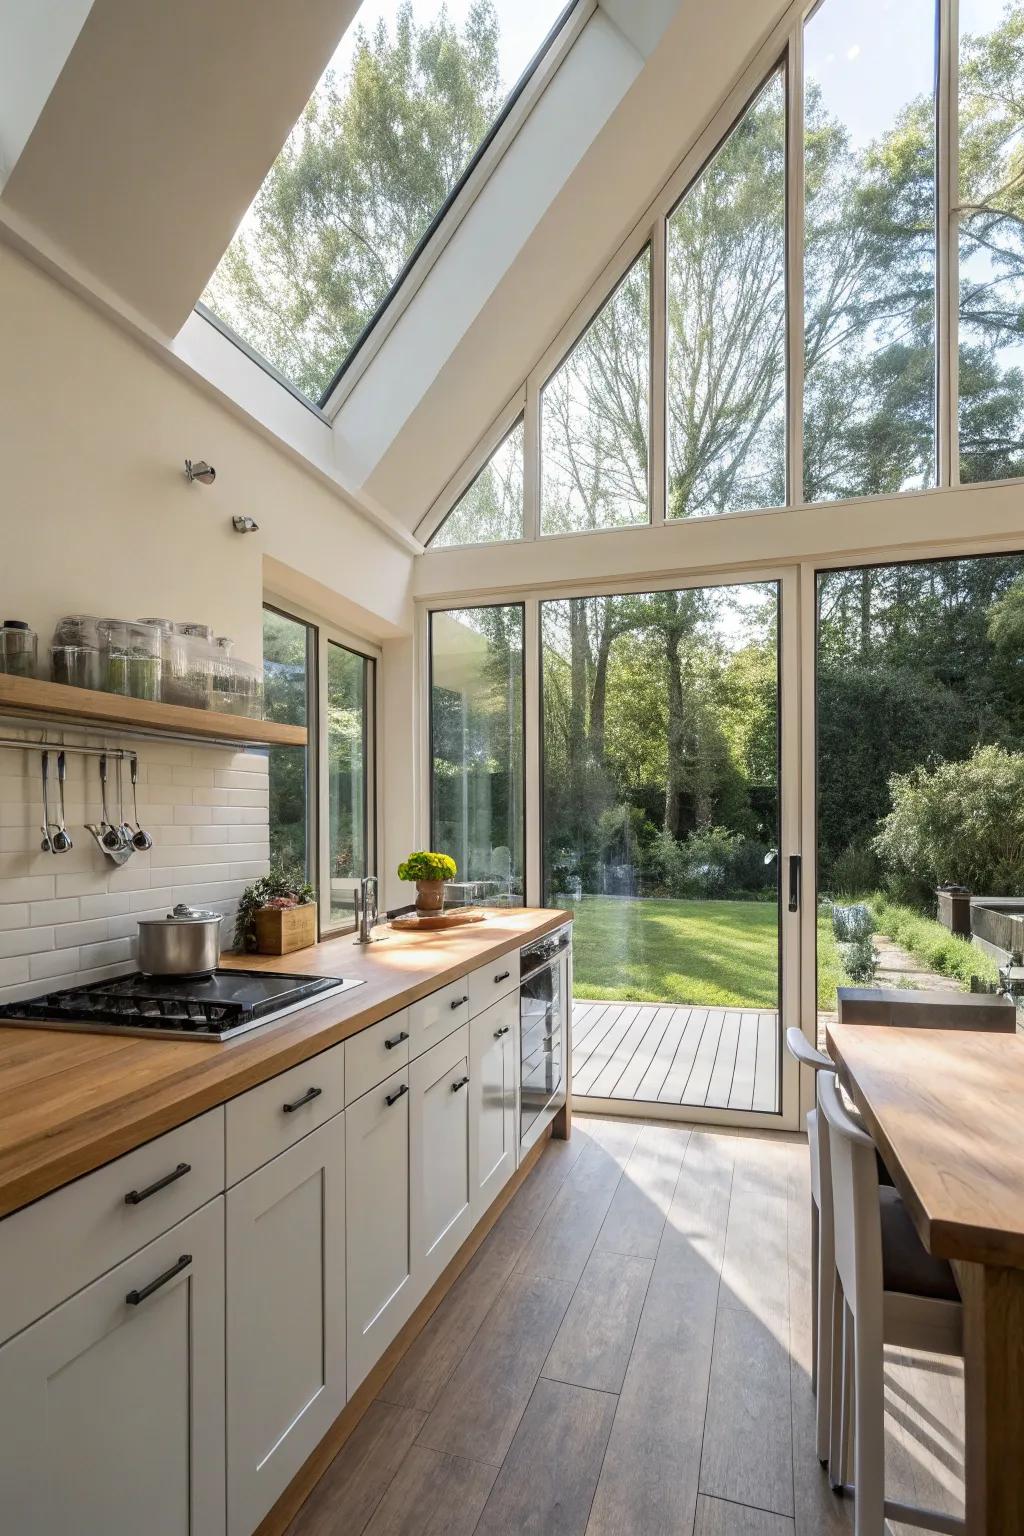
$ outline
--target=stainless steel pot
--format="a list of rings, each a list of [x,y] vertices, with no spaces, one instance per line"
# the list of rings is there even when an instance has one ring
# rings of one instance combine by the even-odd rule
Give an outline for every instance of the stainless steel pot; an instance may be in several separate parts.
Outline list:
[[[207,975],[216,969],[219,960],[222,914],[178,904],[165,918],[139,919],[138,958],[139,969],[145,974],[155,976],[195,977]]]

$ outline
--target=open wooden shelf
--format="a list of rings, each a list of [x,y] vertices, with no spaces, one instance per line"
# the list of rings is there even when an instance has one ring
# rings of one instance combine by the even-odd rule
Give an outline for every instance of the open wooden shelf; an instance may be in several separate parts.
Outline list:
[[[6,709],[43,721],[58,720],[85,726],[123,728],[127,730],[162,731],[178,736],[251,745],[306,746],[307,728],[223,713],[87,690],[51,682],[0,674],[0,714]]]

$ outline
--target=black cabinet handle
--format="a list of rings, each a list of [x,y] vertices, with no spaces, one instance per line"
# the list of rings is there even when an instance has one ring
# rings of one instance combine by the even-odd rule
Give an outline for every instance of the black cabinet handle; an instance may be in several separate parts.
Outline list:
[[[141,1203],[148,1198],[181,1178],[191,1170],[191,1166],[186,1161],[178,1164],[174,1170],[152,1184],[141,1190],[132,1189],[124,1196],[124,1203],[133,1206]]]
[[[142,1289],[129,1291],[124,1298],[127,1305],[137,1306],[189,1266],[192,1262],[192,1254],[182,1254],[176,1263]]]
[[[510,1026],[501,1026],[494,1034],[494,1039],[499,1039],[510,1032]]]
[[[511,972],[507,970],[494,976],[494,981],[496,984],[510,978]]]
[[[796,913],[799,908],[801,865],[801,855],[791,855],[789,859],[789,884],[788,911]]]
[[[282,1111],[287,1114],[294,1112],[318,1097],[322,1095],[322,1090],[318,1087],[314,1087],[309,1088],[301,1097],[294,1101],[282,1105]]]
[[[468,995],[451,1000],[450,1007],[454,1010],[469,1002]]]
[[[392,1094],[384,1096],[386,1104],[389,1108],[402,1097],[409,1092],[408,1084],[403,1084]]]
[[[457,1092],[469,1083],[469,1076],[464,1076],[452,1084],[452,1091]]]
[[[390,1039],[386,1039],[384,1043],[386,1050],[390,1051],[409,1039],[409,1033],[402,1031],[394,1037]]]

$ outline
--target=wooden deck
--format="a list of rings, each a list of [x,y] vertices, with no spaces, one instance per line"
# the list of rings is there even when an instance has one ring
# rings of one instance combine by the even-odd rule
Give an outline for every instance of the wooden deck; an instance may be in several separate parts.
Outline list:
[[[574,999],[572,1082],[575,1097],[625,1100],[774,1113],[778,1108],[778,1017],[774,1011],[605,1003]]]

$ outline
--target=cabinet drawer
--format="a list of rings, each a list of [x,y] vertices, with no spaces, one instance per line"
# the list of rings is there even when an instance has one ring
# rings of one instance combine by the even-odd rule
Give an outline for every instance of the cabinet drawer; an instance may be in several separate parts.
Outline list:
[[[519,987],[520,975],[520,958],[518,949],[472,972],[467,979],[471,1017],[476,1015]]]
[[[226,1106],[226,1147],[227,1183],[230,1187],[342,1110],[345,1102],[345,1044],[341,1043],[313,1057],[232,1100]]]
[[[355,1035],[346,1042],[346,1105],[351,1103],[408,1063],[410,1050],[410,1029],[408,1010],[402,1010]]]
[[[224,1189],[224,1110],[218,1107],[0,1221],[0,1341],[10,1337],[150,1242]]]
[[[470,998],[468,978],[464,977],[434,992],[412,1004],[409,1009],[410,1059],[416,1058],[468,1022],[470,1015]]]

